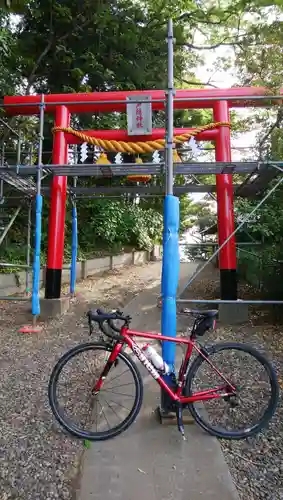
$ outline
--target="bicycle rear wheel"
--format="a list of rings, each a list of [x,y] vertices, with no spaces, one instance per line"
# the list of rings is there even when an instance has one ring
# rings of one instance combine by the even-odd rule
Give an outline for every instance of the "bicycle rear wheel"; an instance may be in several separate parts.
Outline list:
[[[251,346],[237,343],[223,343],[206,348],[205,356],[208,358],[208,362],[200,355],[195,359],[190,368],[187,378],[185,390],[186,396],[191,396],[195,393],[219,387],[224,387],[219,393],[224,395],[219,398],[190,404],[189,408],[195,420],[204,430],[217,437],[227,439],[243,439],[258,433],[268,425],[276,409],[279,395],[279,387],[276,374],[271,364],[261,353]],[[214,365],[236,389],[235,395],[225,397],[225,382],[209,363]]]
[[[113,349],[111,345],[95,343],[80,344],[69,351],[59,359],[52,372],[50,379],[48,392],[50,405],[53,413],[58,422],[69,432],[76,437],[93,441],[109,439],[121,433],[129,427],[139,413],[143,397],[143,382],[137,367],[130,357],[124,351],[120,353],[104,381],[101,389],[97,394],[93,394],[93,389]]]

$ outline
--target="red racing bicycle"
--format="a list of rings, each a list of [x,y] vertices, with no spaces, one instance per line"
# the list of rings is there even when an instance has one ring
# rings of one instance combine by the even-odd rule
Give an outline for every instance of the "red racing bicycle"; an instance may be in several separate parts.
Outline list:
[[[90,334],[93,333],[95,322],[99,327],[101,334],[98,342],[81,344],[70,350],[59,359],[52,372],[49,384],[49,399],[51,408],[58,422],[69,432],[76,437],[89,440],[104,440],[114,437],[128,428],[136,418],[141,408],[143,397],[143,380],[139,370],[133,359],[134,355],[172,400],[172,407],[176,412],[179,431],[184,435],[182,412],[184,408],[188,408],[197,423],[209,433],[220,438],[233,439],[242,439],[254,435],[267,426],[277,407],[279,388],[276,374],[271,364],[262,353],[250,345],[232,342],[203,346],[198,340],[207,330],[215,328],[216,311],[183,310],[184,314],[191,314],[194,318],[193,326],[188,337],[180,337],[174,338],[130,329],[131,318],[118,311],[108,313],[98,310],[88,312]],[[133,338],[140,339],[176,342],[177,345],[186,347],[178,374],[168,372],[168,368],[164,363],[157,368],[147,356],[145,346],[141,346]]]

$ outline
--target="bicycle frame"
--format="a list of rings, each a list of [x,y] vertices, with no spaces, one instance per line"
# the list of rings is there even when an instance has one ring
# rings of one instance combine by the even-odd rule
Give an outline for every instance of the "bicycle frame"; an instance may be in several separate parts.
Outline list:
[[[191,338],[187,339],[180,337],[174,337],[164,336],[148,332],[140,332],[123,327],[121,330],[121,336],[124,337],[124,341],[118,341],[114,346],[112,351],[99,379],[95,385],[93,392],[98,393],[101,388],[106,377],[122,349],[125,342],[150,374],[163,389],[167,392],[171,399],[182,404],[186,404],[206,400],[222,398],[226,396],[232,396],[236,389],[216,367],[211,362]],[[174,392],[166,382],[163,377],[146,357],[143,352],[132,337],[137,337],[156,340],[173,342],[187,345],[187,349],[184,360],[179,371],[176,391]],[[214,389],[194,393],[193,395],[187,397],[182,395],[183,390],[189,363],[194,348],[207,362],[211,367],[221,378],[225,384]],[[227,386],[231,390],[227,392]]]

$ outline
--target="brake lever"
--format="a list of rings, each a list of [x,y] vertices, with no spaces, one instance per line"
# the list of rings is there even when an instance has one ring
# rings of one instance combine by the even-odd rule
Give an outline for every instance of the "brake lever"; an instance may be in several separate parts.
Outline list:
[[[91,314],[89,313],[87,313],[88,320],[89,332],[89,336],[91,336],[94,332],[94,325],[91,319]],[[99,330],[104,334],[107,335],[104,330],[102,325],[102,321],[101,323],[98,323]],[[97,314],[103,314],[103,311],[97,309]]]
[[[111,312],[120,316],[123,316],[123,311],[122,311],[119,309],[112,309],[112,311]]]

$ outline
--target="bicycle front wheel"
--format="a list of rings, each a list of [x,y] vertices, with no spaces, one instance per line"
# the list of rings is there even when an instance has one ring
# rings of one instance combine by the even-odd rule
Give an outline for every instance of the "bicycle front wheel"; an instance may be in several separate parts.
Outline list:
[[[101,389],[96,395],[92,392],[113,349],[111,345],[95,343],[80,344],[69,351],[59,359],[52,372],[49,383],[49,400],[52,411],[58,422],[69,432],[76,437],[93,441],[109,439],[123,432],[135,419],[139,412],[143,397],[143,384],[141,376],[136,365],[125,352],[121,352],[104,381]]]
[[[270,362],[256,349],[246,344],[232,343],[223,343],[206,348],[205,358],[200,355],[194,360],[189,371],[186,383],[185,392],[186,396],[191,396],[197,392],[218,389],[219,398],[190,404],[189,408],[195,420],[204,430],[217,437],[227,439],[244,439],[257,433],[267,426],[276,409],[279,395],[279,388],[276,374]],[[236,388],[235,394],[231,396],[225,396],[225,392],[230,392],[226,380]],[[224,376],[225,380],[221,377],[220,373]]]

